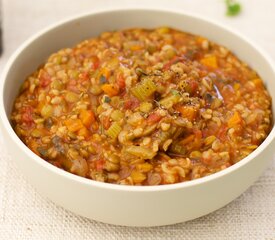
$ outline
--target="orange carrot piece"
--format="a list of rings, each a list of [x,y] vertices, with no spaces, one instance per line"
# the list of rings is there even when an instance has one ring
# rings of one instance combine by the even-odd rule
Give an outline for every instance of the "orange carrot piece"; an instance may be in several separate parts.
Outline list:
[[[109,128],[111,125],[110,117],[108,116],[104,116],[103,119],[102,123],[103,127],[105,130],[109,129]]]
[[[83,124],[84,124],[88,129],[95,120],[95,117],[93,111],[89,110],[81,110],[79,117]]]
[[[208,56],[203,58],[199,61],[204,65],[211,68],[217,68],[218,66],[216,56]]]
[[[189,120],[189,121],[193,121],[196,118],[197,112],[195,108],[191,106],[178,106],[180,107],[176,107],[176,110],[180,112],[182,116],[183,117]]]
[[[183,145],[185,145],[193,141],[195,137],[195,135],[190,135],[179,142]]]
[[[68,119],[64,121],[65,126],[67,126],[68,130],[72,132],[75,132],[79,130],[83,127],[83,125],[80,119]]]
[[[119,91],[120,90],[113,85],[111,84],[103,84],[101,87],[101,88],[104,92],[105,93],[109,96],[111,97],[114,96],[118,95]]]
[[[253,79],[252,82],[254,83],[257,88],[259,88],[263,86],[263,83],[261,79],[257,78],[255,79]]]
[[[204,38],[200,36],[196,38],[196,42],[199,44],[203,44],[201,43],[207,39],[205,38]]]
[[[90,136],[90,132],[89,131],[86,127],[82,127],[79,131],[78,129],[78,135],[81,136],[85,137],[86,138]]]
[[[143,49],[143,46],[141,45],[134,45],[130,47],[130,50],[135,51],[137,51]]]
[[[237,91],[239,90],[241,85],[239,83],[235,83],[233,86],[234,90]]]
[[[236,110],[233,115],[228,121],[228,127],[230,128],[235,127],[241,123],[242,119],[240,115]]]

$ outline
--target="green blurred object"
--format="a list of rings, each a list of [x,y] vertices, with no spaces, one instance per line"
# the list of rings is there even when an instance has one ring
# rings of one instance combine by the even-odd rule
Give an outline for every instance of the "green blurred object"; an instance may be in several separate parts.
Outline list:
[[[241,4],[237,2],[234,0],[225,0],[227,9],[226,14],[228,16],[235,16],[240,14],[241,10]]]

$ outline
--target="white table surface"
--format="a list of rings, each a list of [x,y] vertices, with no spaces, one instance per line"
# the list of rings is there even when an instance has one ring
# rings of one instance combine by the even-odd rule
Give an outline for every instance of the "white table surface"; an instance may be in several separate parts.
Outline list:
[[[186,223],[162,227],[148,228],[131,228],[108,225],[83,218],[73,214],[56,205],[38,194],[34,188],[27,182],[5,151],[4,141],[0,132],[0,240],[18,239],[111,239],[236,239],[275,240],[275,160],[271,165],[254,185],[237,199],[225,207],[209,215]],[[275,0],[240,0],[243,6],[243,12],[239,17],[230,18],[225,16],[225,9],[224,0],[119,0],[115,1],[107,0],[7,0],[2,0],[2,11],[4,38],[4,53],[0,58],[0,72],[7,59],[18,46],[31,35],[44,27],[59,20],[91,10],[139,6],[164,7],[168,9],[177,9],[202,15],[223,23],[241,32],[262,47],[275,61]]]

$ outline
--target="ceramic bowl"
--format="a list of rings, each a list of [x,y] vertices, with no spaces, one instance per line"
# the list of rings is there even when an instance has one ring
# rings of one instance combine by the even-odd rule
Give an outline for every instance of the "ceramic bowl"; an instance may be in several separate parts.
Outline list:
[[[15,52],[6,65],[0,82],[0,113],[2,130],[7,147],[13,159],[29,181],[40,193],[62,207],[82,216],[99,221],[112,224],[132,226],[155,226],[179,223],[200,217],[216,210],[224,206],[242,194],[261,174],[273,157],[275,146],[274,136],[275,132],[274,128],[262,144],[246,158],[225,170],[203,178],[177,184],[157,186],[125,186],[98,182],[77,176],[57,168],[43,160],[26,147],[22,141],[18,138],[11,126],[9,118],[13,102],[24,79],[41,65],[50,54],[62,48],[72,46],[83,40],[100,34],[101,32],[135,27],[152,28],[162,26],[169,26],[184,31],[204,36],[217,43],[226,46],[231,50],[242,60],[246,62],[260,74],[273,98],[273,112],[275,112],[275,76],[274,65],[266,55],[256,46],[239,34],[221,25],[205,19],[185,13],[163,10],[141,9],[125,9],[90,13],[67,20],[47,28],[27,41]]]

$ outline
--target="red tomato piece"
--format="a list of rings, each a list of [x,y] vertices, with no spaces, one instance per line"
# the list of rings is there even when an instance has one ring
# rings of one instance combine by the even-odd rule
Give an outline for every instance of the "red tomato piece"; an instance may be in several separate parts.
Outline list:
[[[93,56],[92,58],[93,64],[92,68],[93,70],[97,70],[99,68],[100,64],[99,58],[97,56]]]
[[[195,93],[198,88],[198,82],[196,81],[190,81],[190,86],[192,93]]]
[[[28,125],[32,124],[34,122],[33,119],[32,112],[33,114],[33,108],[29,106],[28,107],[24,107],[22,110],[22,121]]]
[[[140,103],[139,102],[137,98],[132,98],[130,99],[125,101],[124,106],[125,110],[126,109],[132,110],[138,107]]]
[[[151,124],[158,122],[158,121],[163,117],[158,114],[156,113],[151,113],[147,119],[148,123]]]
[[[81,73],[79,77],[81,81],[85,81],[89,80],[89,73],[88,72],[85,72]]]
[[[102,159],[100,159],[96,161],[96,170],[98,171],[102,171],[104,167],[105,161]]]

